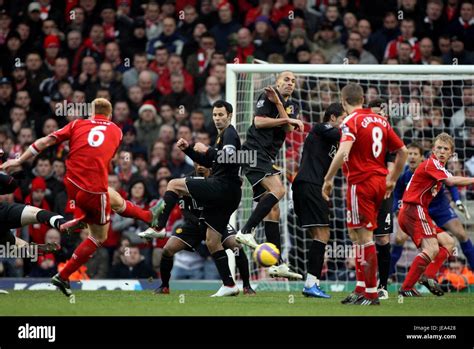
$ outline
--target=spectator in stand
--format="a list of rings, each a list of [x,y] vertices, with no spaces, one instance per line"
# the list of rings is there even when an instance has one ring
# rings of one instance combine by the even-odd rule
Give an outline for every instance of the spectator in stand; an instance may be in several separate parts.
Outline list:
[[[355,14],[351,12],[344,13],[343,20],[344,27],[341,31],[341,43],[345,45],[347,41],[349,33],[355,30],[358,30],[358,22],[357,18]]]
[[[76,53],[72,70],[73,75],[76,76],[79,70],[80,63],[85,56],[92,56],[96,61],[100,61],[103,59],[105,50],[104,35],[104,30],[102,26],[98,24],[94,24],[90,30],[89,34],[89,38],[87,38],[81,46]]]
[[[128,90],[128,99],[127,101],[130,108],[130,113],[131,117],[134,121],[138,119],[138,111],[141,106],[142,106],[144,99],[144,95],[142,90],[141,87],[137,86],[131,86]]]
[[[89,102],[94,99],[99,89],[106,89],[109,93],[111,97],[113,102],[125,99],[126,92],[122,84],[118,81],[112,65],[112,63],[104,62],[99,65],[98,77],[97,81],[87,86],[85,90],[86,94],[86,98]]]
[[[40,177],[36,177],[32,179],[30,191],[24,200],[25,204],[40,208],[46,210],[51,211],[50,206],[45,198],[47,187],[44,178]],[[45,244],[45,237],[46,233],[49,229],[49,225],[42,223],[37,223],[28,226],[29,241],[38,244]]]
[[[253,43],[253,39],[252,34],[248,28],[241,28],[237,33],[237,46],[233,50],[229,51],[227,57],[227,61],[236,64],[250,63],[253,62],[255,47]]]
[[[143,100],[146,101],[152,101],[156,103],[156,102],[160,100],[161,95],[154,85],[153,84],[153,79],[152,72],[145,70],[140,73],[138,79],[138,85],[143,93]]]
[[[167,64],[169,57],[169,53],[165,46],[160,46],[156,48],[154,52],[154,56],[149,56],[149,59],[154,59],[150,64],[149,66],[150,70],[154,71],[158,76],[158,78],[161,78],[167,69]]]
[[[183,49],[186,39],[180,35],[177,30],[175,18],[171,17],[167,17],[162,21],[163,29],[161,34],[156,38],[148,42],[147,53],[152,56],[157,47],[163,46],[171,53],[175,53],[180,55]]]
[[[457,36],[453,36],[451,39],[451,50],[447,54],[443,55],[443,64],[453,64],[470,65],[474,64],[474,52],[469,51],[465,50],[464,43],[463,39]]]
[[[158,140],[166,144],[169,148],[170,150],[172,145],[175,140],[175,128],[172,126],[164,124],[160,129],[159,133]]]
[[[451,49],[451,44],[450,37],[446,35],[441,35],[438,40],[437,54],[441,55],[442,56],[449,54]]]
[[[398,64],[414,64],[414,63],[411,57],[412,49],[411,44],[407,41],[402,41],[404,42],[399,42],[398,45],[397,57]]]
[[[64,55],[67,59],[70,67],[72,67],[74,62],[74,57],[76,53],[76,51],[80,48],[82,41],[82,34],[80,30],[79,30],[73,29],[75,30],[72,30],[67,33],[66,46],[65,50]]]
[[[426,15],[421,22],[417,24],[418,37],[430,37],[433,41],[437,41],[439,37],[445,30],[447,23],[443,14],[443,4],[442,0],[428,0],[426,7]]]
[[[361,64],[378,64],[377,59],[369,52],[363,49],[363,43],[361,33],[354,31],[349,34],[349,37],[347,43],[347,49],[340,50],[332,59],[330,64],[343,64],[347,58],[347,54],[349,50],[354,50],[358,52],[360,57],[359,62]]]
[[[151,152],[149,159],[150,166],[154,168],[163,166],[167,164],[168,162],[168,154],[169,152],[167,147],[165,143],[161,141],[156,141],[153,146]]]
[[[63,57],[56,58],[53,66],[54,74],[51,78],[44,79],[38,88],[43,95],[44,103],[50,103],[51,99],[51,96],[58,92],[59,92],[59,82],[66,81],[72,84],[74,82],[73,78],[69,74],[69,67],[68,60]]]
[[[419,44],[420,50],[420,64],[427,65],[431,64],[431,61],[433,57],[433,52],[434,48],[433,45],[433,41],[428,37],[424,37],[426,38],[421,39]]]
[[[249,27],[256,22],[257,18],[263,16],[269,18],[270,16],[273,4],[273,0],[259,0],[258,5],[258,6],[252,8],[248,11],[247,12],[245,16],[244,25],[245,27]]]
[[[216,77],[212,76],[207,78],[205,88],[198,97],[197,107],[203,112],[206,118],[206,128],[209,130],[215,129],[215,127],[212,118],[212,105],[218,100],[222,99],[224,97],[221,93],[220,86],[219,82]]]
[[[48,202],[51,208],[53,208],[59,194],[65,191],[64,183],[54,177],[54,173],[51,158],[47,157],[42,154],[42,156],[37,158],[35,165],[31,172],[34,177],[44,179],[46,187],[45,198]]]
[[[30,273],[29,272],[29,277],[44,278],[49,278],[58,272],[58,262],[65,261],[60,259],[64,257],[60,250],[54,253],[50,253],[38,256],[36,262],[33,262]],[[54,229],[48,229],[45,234],[44,239],[45,243],[55,243],[60,245],[61,240],[61,236],[58,230]]]
[[[116,76],[120,76],[129,69],[129,66],[126,66],[121,57],[121,51],[119,46],[116,41],[112,41],[107,43],[105,47],[104,62],[107,62],[111,64],[115,72],[118,73]]]
[[[163,95],[167,95],[171,93],[172,89],[171,76],[174,74],[178,74],[182,76],[184,80],[184,87],[187,93],[192,95],[194,92],[194,81],[193,77],[184,67],[182,59],[179,55],[175,54],[171,54],[167,62],[167,68],[161,76],[158,82],[157,87],[158,91]]]
[[[339,32],[335,31],[332,23],[328,22],[324,22],[320,27],[320,31],[315,34],[314,39],[315,45],[315,49],[320,51],[324,56],[326,61],[326,57],[332,57],[334,56],[343,49],[343,45],[340,42],[340,36]]]
[[[150,151],[151,147],[156,140],[156,136],[160,129],[162,122],[157,113],[156,108],[152,103],[147,103],[142,105],[139,110],[139,118],[134,124],[137,134],[137,140],[139,144],[146,148],[147,153]]]
[[[161,101],[164,103],[171,105],[172,108],[180,108],[183,106],[188,110],[193,108],[195,102],[194,97],[187,92],[184,85],[185,84],[183,75],[179,73],[172,73],[171,78],[171,92],[164,96]]]
[[[208,66],[210,62],[212,54],[215,53],[216,41],[213,35],[208,32],[204,32],[198,39],[199,47],[196,52],[189,55],[187,59],[186,66],[187,71],[194,77],[204,72]]]
[[[133,57],[133,67],[123,73],[122,79],[122,83],[127,90],[132,86],[136,85],[138,82],[138,78],[139,74],[143,71],[148,70],[148,65],[147,54],[144,52],[136,52]],[[152,77],[152,85],[156,85],[158,79],[158,75],[154,72],[150,72]]]
[[[178,31],[181,36],[185,38],[189,38],[193,36],[194,29],[197,24],[199,19],[198,18],[199,16],[196,9],[194,5],[189,4],[184,7],[183,12],[184,16],[183,20],[179,22],[178,27]]]
[[[145,5],[144,14],[143,18],[146,24],[146,36],[149,42],[150,41],[156,38],[161,34],[163,30],[162,23],[162,19],[160,16],[160,7],[158,3],[154,1],[150,1]]]
[[[115,279],[145,279],[156,276],[156,274],[149,265],[145,262],[145,258],[141,255],[139,247],[134,245],[130,245],[127,249],[127,253],[124,252],[120,257],[120,262],[112,267],[109,274],[109,277]]]
[[[233,20],[232,15],[234,8],[232,4],[226,0],[220,2],[218,6],[218,10],[219,22],[214,26],[210,29],[210,33],[215,37],[216,41],[217,49],[226,52],[228,48],[229,38],[230,34],[237,33],[241,26],[238,22]]]
[[[125,126],[130,125],[132,124],[132,120],[130,116],[130,109],[126,101],[118,101],[114,104],[113,111],[113,122],[118,126],[123,129]]]
[[[411,52],[410,56],[414,63],[418,63],[421,57],[419,49],[419,45],[418,40],[414,35],[416,27],[415,26],[415,20],[411,18],[404,18],[401,23],[400,29],[401,35],[396,38],[388,43],[385,51],[384,58],[396,58],[398,55],[399,46],[401,42],[408,42],[411,46]]]
[[[131,152],[126,150],[121,150],[119,153],[119,157],[117,166],[115,167],[114,171],[118,176],[121,183],[121,188],[127,191],[131,182],[133,176],[138,170],[133,164],[133,156]]]
[[[473,37],[474,39],[474,5],[471,1],[467,1],[463,0],[460,6],[459,17],[452,20],[447,30],[451,36],[456,36],[463,39],[464,44],[466,49],[470,51],[474,50]]]
[[[387,12],[384,16],[383,23],[383,27],[378,30],[373,34],[372,38],[373,47],[373,51],[371,51],[380,63],[384,58],[385,48],[387,47],[388,43],[394,41],[400,35],[400,31],[398,27],[398,21],[395,13],[391,12]]]
[[[130,125],[126,125],[122,128],[123,136],[123,148],[129,151],[133,154],[147,154],[148,150],[140,143],[137,140],[137,132],[134,126],[129,124]]]

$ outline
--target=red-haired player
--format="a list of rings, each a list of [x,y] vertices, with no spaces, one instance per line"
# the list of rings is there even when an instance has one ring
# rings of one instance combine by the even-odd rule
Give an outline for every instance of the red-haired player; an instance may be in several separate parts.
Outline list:
[[[424,272],[430,275],[435,274],[453,250],[455,243],[453,238],[447,233],[437,228],[429,214],[428,208],[431,202],[440,190],[443,183],[449,186],[466,186],[474,184],[474,178],[452,176],[445,168],[445,164],[454,153],[454,142],[451,136],[445,133],[441,133],[434,140],[431,156],[419,165],[408,184],[402,199],[402,206],[399,213],[398,220],[401,229],[410,236],[415,245],[422,250],[415,258],[398,294],[406,297],[421,296],[414,286]],[[433,282],[429,286],[431,293],[437,294],[436,289],[438,285]],[[438,295],[443,295],[440,291]]]
[[[5,169],[18,166],[29,159],[37,155],[48,147],[69,140],[70,150],[66,164],[67,169],[64,181],[68,197],[69,209],[74,209],[74,219],[59,228],[63,232],[77,226],[77,222],[82,221],[89,225],[90,235],[76,249],[72,257],[61,271],[53,277],[51,283],[56,286],[68,297],[72,294],[68,280],[70,275],[86,262],[107,237],[111,208],[108,190],[108,171],[110,162],[117,150],[122,139],[122,133],[119,127],[111,121],[112,113],[112,105],[107,99],[97,98],[91,103],[95,114],[88,119],[78,119],[71,122],[63,128],[35,141],[19,159],[9,161],[2,167]]]

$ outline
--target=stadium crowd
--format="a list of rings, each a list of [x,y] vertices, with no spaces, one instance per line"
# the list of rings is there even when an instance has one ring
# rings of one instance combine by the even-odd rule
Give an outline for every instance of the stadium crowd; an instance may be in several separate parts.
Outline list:
[[[211,112],[213,102],[225,98],[225,63],[251,63],[256,59],[272,63],[321,64],[474,64],[474,8],[472,1],[450,0],[351,1],[343,0],[176,0],[156,1],[41,0],[37,2],[0,0],[0,147],[5,151],[4,160],[17,157],[35,140],[62,127],[70,121],[88,115],[87,104],[97,97],[103,97],[114,103],[113,120],[123,131],[123,143],[110,171],[109,184],[125,198],[145,208],[156,203],[163,194],[170,179],[182,177],[193,170],[192,163],[175,145],[178,138],[210,144],[217,138]],[[426,140],[445,130],[455,136],[461,161],[450,163],[451,171],[474,173],[474,89],[472,80],[454,87],[418,83],[416,89],[392,82],[381,89],[375,86],[366,89],[367,100],[385,96],[387,101],[419,103],[426,118],[397,118],[393,120],[406,143],[421,139]],[[76,278],[145,278],[157,276],[164,239],[146,244],[134,234],[148,227],[144,223],[113,214],[108,240]],[[61,145],[43,154],[25,167],[20,189],[0,199],[30,204],[64,214],[67,199],[62,181],[68,147]],[[38,243],[60,241],[62,248],[59,254],[42,256],[36,263],[19,260],[0,260],[0,276],[51,277],[69,257],[86,233],[62,237],[57,230],[38,223],[17,232],[27,240]],[[306,121],[319,121],[320,112],[337,99],[340,86],[330,81],[309,82],[309,93],[316,90],[318,95],[299,95],[300,100],[311,100],[314,105],[303,109]],[[200,255],[182,254],[175,263],[175,278],[218,278],[204,247]],[[294,165],[289,176],[293,176],[297,169],[299,151],[291,151],[286,153]],[[293,136],[288,141],[290,150],[296,141],[301,145],[304,135]],[[178,208],[170,221],[169,230],[181,218]],[[474,200],[472,188],[463,196]],[[130,245],[132,253],[122,253]]]

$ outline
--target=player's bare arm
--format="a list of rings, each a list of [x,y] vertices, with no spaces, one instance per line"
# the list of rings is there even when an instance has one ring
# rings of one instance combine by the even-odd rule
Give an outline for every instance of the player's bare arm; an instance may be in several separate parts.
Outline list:
[[[46,136],[39,139],[29,146],[25,152],[17,159],[12,159],[8,161],[2,165],[0,165],[0,169],[9,172],[13,171],[23,164],[23,163],[36,156],[44,150],[52,145],[56,144],[56,139],[51,136]]]
[[[404,168],[408,155],[408,149],[404,146],[396,151],[396,157],[393,166],[388,166],[389,173],[386,180],[386,192],[384,198],[388,198],[391,194],[395,187],[397,181]]]
[[[333,160],[332,161],[328,171],[324,179],[322,190],[322,195],[325,200],[329,200],[333,187],[334,178],[337,172],[342,166],[344,162],[348,157],[354,142],[352,141],[346,141],[341,143],[337,152]]]
[[[450,177],[443,180],[444,183],[449,186],[468,186],[474,184],[474,178],[465,177],[457,176],[452,176],[454,177]]]
[[[185,139],[181,138],[177,141],[177,145],[179,149],[183,151],[187,149],[189,146],[189,144]]]

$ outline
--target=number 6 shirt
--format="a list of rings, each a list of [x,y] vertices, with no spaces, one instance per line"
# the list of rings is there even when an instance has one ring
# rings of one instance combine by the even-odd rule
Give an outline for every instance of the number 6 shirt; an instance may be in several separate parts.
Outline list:
[[[385,158],[387,151],[391,153],[396,151],[405,145],[394,131],[386,118],[372,112],[371,109],[358,109],[345,118],[341,125],[342,135],[341,142],[350,141],[354,142],[348,158],[344,161],[343,171],[349,183],[355,184],[366,180],[375,175],[386,176],[388,172],[385,162]]]
[[[69,146],[70,150],[66,164],[66,171],[65,180],[69,181],[81,190],[92,193],[105,193],[108,189],[108,176],[109,164],[117,150],[122,138],[122,133],[121,129],[104,115],[96,115],[92,118],[88,119],[78,119],[69,123],[64,127],[50,134],[49,137],[55,137],[57,144],[69,139]]]

